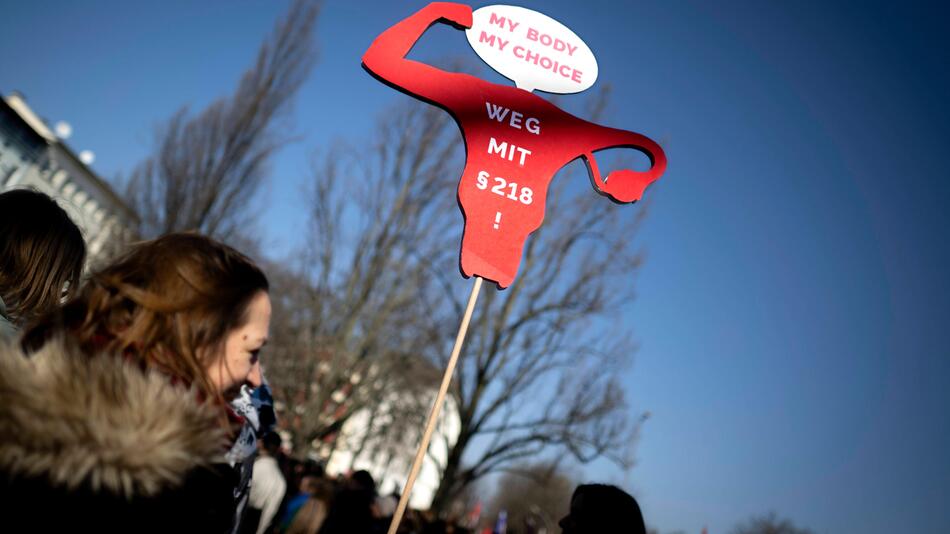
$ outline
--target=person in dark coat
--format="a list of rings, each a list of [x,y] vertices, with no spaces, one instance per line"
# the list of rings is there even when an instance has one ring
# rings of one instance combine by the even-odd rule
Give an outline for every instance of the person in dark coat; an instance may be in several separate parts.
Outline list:
[[[244,421],[228,404],[243,388],[261,386],[259,353],[268,336],[270,312],[267,278],[250,260],[229,247],[197,234],[173,234],[140,244],[121,259],[90,277],[76,298],[37,321],[23,333],[21,348],[7,344],[0,348],[0,502],[10,516],[25,520],[24,530],[39,532],[228,532],[234,529],[240,474],[226,458]]]
[[[329,512],[318,534],[375,534],[375,520],[373,512],[373,506],[376,495],[375,481],[367,471],[363,470],[354,473],[342,483],[335,493],[329,508]]]
[[[570,513],[559,521],[563,534],[646,534],[646,528],[640,507],[636,500],[630,495],[616,486],[600,484],[582,484],[576,488],[571,500]]]
[[[218,424],[218,414],[209,404],[198,402],[196,392],[171,383],[159,373],[143,371],[127,361],[106,354],[89,357],[72,342],[62,339],[50,342],[28,358],[13,345],[5,344],[0,349],[0,428],[4,437],[0,441],[0,497],[6,522],[17,517],[27,532],[225,532],[233,519],[233,488],[238,482],[235,472],[222,463],[222,454],[227,445],[226,433]]]

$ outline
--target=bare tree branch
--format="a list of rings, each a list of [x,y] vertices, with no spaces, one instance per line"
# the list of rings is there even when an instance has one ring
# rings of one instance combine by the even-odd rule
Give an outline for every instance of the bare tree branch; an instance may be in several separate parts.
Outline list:
[[[454,194],[464,162],[460,135],[444,111],[416,102],[396,108],[380,120],[375,138],[351,147],[339,145],[315,158],[308,245],[299,255],[303,264],[286,291],[294,294],[286,336],[272,336],[281,349],[272,355],[268,374],[292,421],[295,447],[303,451],[326,448],[346,418],[365,409],[373,422],[351,445],[360,450],[395,459],[394,442],[417,437],[451,348],[468,287],[455,279],[462,222]],[[633,277],[643,258],[634,240],[645,209],[615,206],[592,191],[582,165],[572,165],[556,177],[549,190],[546,222],[526,243],[518,279],[507,291],[484,290],[472,322],[450,393],[461,427],[456,439],[443,442],[448,450],[433,508],[444,508],[471,483],[494,471],[511,469],[527,458],[565,452],[581,463],[603,456],[623,466],[632,465],[632,451],[642,420],[632,413],[618,378],[634,350],[621,311],[633,296]],[[602,111],[605,104],[593,102],[592,110]],[[274,322],[283,322],[277,307]]]
[[[275,310],[275,323],[304,323],[308,337],[294,332],[275,342],[282,346],[279,358],[275,353],[268,374],[293,420],[294,445],[304,451],[319,450],[354,413],[364,410],[376,411],[383,399],[392,406],[382,411],[382,422],[358,440],[361,452],[378,448],[386,455],[394,435],[409,437],[419,432],[431,399],[431,383],[438,379],[439,369],[424,352],[436,353],[431,347],[441,347],[440,329],[433,329],[428,323],[441,320],[446,305],[418,297],[423,288],[433,283],[432,259],[445,256],[444,249],[451,247],[441,230],[452,215],[442,197],[453,187],[453,163],[459,164],[462,150],[449,118],[418,105],[396,110],[380,122],[378,138],[357,148],[340,145],[315,157],[311,195],[310,238],[300,257],[305,259],[301,270],[290,277],[287,292],[319,296],[286,308],[286,319]],[[318,372],[301,376],[298,371],[314,360]],[[419,131],[424,143],[405,134]]]
[[[253,219],[249,204],[266,176],[269,158],[290,138],[281,131],[296,94],[311,71],[316,55],[313,34],[320,3],[309,0],[297,0],[261,46],[254,64],[242,77],[234,93],[219,99],[193,117],[185,106],[155,130],[156,152],[133,169],[126,184],[125,198],[141,216],[140,234],[147,237],[180,230],[197,230],[227,241],[244,237]]]

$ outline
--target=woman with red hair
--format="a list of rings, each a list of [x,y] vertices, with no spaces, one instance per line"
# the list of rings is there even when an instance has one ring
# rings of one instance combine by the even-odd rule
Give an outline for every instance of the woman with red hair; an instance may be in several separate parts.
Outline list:
[[[260,352],[267,340],[271,309],[266,276],[251,260],[229,247],[198,234],[173,234],[139,244],[116,262],[91,276],[74,299],[41,317],[24,334],[21,342],[28,355],[6,348],[0,354],[0,428],[5,436],[0,442],[0,500],[7,509],[27,516],[34,531],[78,530],[148,532],[180,531],[227,532],[234,526],[239,473],[224,457],[245,422],[228,405],[243,385],[261,386]]]

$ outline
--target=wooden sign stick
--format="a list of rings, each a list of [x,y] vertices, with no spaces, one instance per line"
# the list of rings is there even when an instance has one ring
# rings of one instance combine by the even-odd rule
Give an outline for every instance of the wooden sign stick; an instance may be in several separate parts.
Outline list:
[[[423,463],[431,438],[454,372],[461,349],[477,299],[483,279],[476,276],[448,364],[444,373],[440,389],[429,416],[426,428],[416,454],[411,470],[389,528],[388,534],[396,534],[400,522],[407,506],[413,485]]]

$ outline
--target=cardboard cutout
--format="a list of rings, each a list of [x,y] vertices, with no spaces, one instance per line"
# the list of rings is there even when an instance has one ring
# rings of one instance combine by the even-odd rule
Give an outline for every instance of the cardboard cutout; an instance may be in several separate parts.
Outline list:
[[[458,187],[458,199],[465,220],[460,257],[461,272],[467,277],[479,276],[496,282],[501,289],[510,286],[516,276],[527,236],[539,227],[543,219],[548,186],[555,173],[569,162],[582,157],[587,164],[594,188],[615,201],[625,203],[639,201],[645,188],[660,177],[666,166],[665,154],[655,142],[637,133],[601,126],[575,117],[525,89],[491,83],[467,74],[447,72],[405,57],[429,26],[442,21],[461,29],[473,27],[473,12],[469,6],[451,3],[433,3],[381,33],[362,58],[364,67],[379,79],[418,98],[446,109],[458,123],[466,143],[467,159]],[[596,71],[584,73],[572,58],[583,43],[570,30],[553,35],[557,27],[544,32],[503,9],[533,13],[564,27],[546,16],[511,6],[491,6],[478,10],[494,29],[493,35],[486,31],[483,42],[524,63],[525,68],[563,78],[581,89],[596,77]],[[650,158],[653,167],[644,173],[627,170],[611,172],[605,180],[600,174],[593,153],[598,150],[623,147],[641,150]],[[517,50],[509,38],[522,31],[524,38],[537,42],[533,49],[524,44]],[[523,83],[528,89],[543,88],[547,85],[528,81]],[[506,74],[519,81],[522,77],[510,71]],[[482,31],[477,29],[475,40],[482,40]]]

